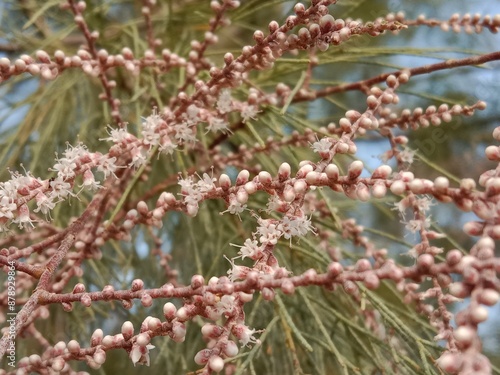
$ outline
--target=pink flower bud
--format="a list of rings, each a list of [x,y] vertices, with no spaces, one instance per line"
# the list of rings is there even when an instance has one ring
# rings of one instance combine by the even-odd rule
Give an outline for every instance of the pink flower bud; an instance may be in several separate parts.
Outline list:
[[[218,337],[222,334],[224,333],[224,328],[214,324],[208,323],[202,327],[201,331],[203,336],[207,338],[214,338]]]
[[[142,201],[140,201],[137,205],[137,211],[142,215],[146,216],[148,214],[149,210],[147,205],[146,202]]]
[[[187,204],[186,207],[186,211],[187,215],[191,217],[195,217],[197,215],[199,208],[200,207],[196,204]]]
[[[38,60],[44,63],[48,63],[47,64],[51,62],[49,55],[45,51],[41,50],[37,50],[35,55]]]
[[[113,297],[114,293],[114,287],[111,285],[105,285],[103,289],[102,294],[105,299],[109,299]]]
[[[264,300],[269,301],[273,300],[275,296],[275,293],[273,289],[269,288],[264,288],[261,290],[262,298],[263,296]]]
[[[193,275],[191,279],[191,288],[193,289],[197,289],[204,285],[204,279],[202,275]]]
[[[223,348],[224,354],[228,357],[233,357],[237,355],[239,351],[237,344],[233,341],[229,339]]]
[[[248,302],[252,301],[253,297],[253,294],[249,293],[239,292],[238,297],[239,295],[239,300],[244,303],[248,303]]]
[[[90,343],[92,347],[95,346],[99,345],[101,343],[103,336],[103,331],[100,329],[96,329],[93,334],[92,334]]]
[[[357,178],[360,176],[362,172],[364,167],[362,162],[358,160],[351,163],[348,168],[348,178],[352,180]]]
[[[52,361],[52,369],[57,372],[61,372],[63,369],[66,363],[64,359],[60,357],[58,357]]]
[[[396,195],[400,195],[404,193],[406,189],[406,183],[401,180],[397,180],[392,183],[390,187],[391,192]]]
[[[219,186],[224,190],[228,190],[231,186],[231,181],[228,175],[226,174],[221,174],[219,178]]]
[[[141,290],[144,288],[144,282],[140,279],[134,279],[132,282],[131,289],[133,292]]]
[[[85,288],[84,284],[80,283],[79,283],[74,286],[72,294],[76,294],[85,292]]]
[[[472,308],[470,312],[470,317],[473,323],[478,324],[483,322],[487,320],[488,318],[488,310],[483,306],[477,306],[473,308]]]
[[[492,134],[493,136],[496,140],[500,140],[500,126],[495,128]]]
[[[489,160],[496,161],[500,161],[500,148],[497,146],[488,146],[485,151],[486,156]]]
[[[188,320],[190,316],[189,315],[187,310],[186,307],[182,306],[184,307],[179,308],[176,313],[176,317],[180,320],[178,321],[184,321]]]
[[[300,195],[304,194],[307,190],[307,184],[304,180],[300,179],[301,180],[297,180],[294,184],[293,189],[295,192],[295,193]]]
[[[3,58],[0,58],[0,69],[2,70],[6,70],[10,67],[10,63],[11,64],[9,59],[5,57],[1,57]]]
[[[199,365],[203,365],[207,364],[212,354],[212,350],[208,349],[202,349],[195,355],[194,359],[195,363]]]
[[[463,256],[463,255],[459,250],[455,249],[453,249],[448,252],[446,256],[446,261],[448,265],[453,266],[459,263],[461,260]]]
[[[282,163],[279,168],[278,172],[278,176],[281,182],[282,181],[283,181],[289,178],[290,178],[291,173],[291,169],[290,164],[286,163]]]
[[[328,274],[332,279],[336,277],[343,272],[343,266],[339,263],[335,262],[331,262],[333,263],[330,263],[327,270]]]
[[[374,290],[378,288],[380,284],[380,280],[378,276],[374,273],[371,273],[367,274],[363,281],[364,281],[364,283],[368,289]]]
[[[473,236],[478,236],[482,234],[484,229],[484,225],[485,225],[483,222],[473,221],[472,222],[468,222],[464,224],[463,229],[466,234]]]
[[[305,12],[305,6],[301,3],[297,3],[294,7],[294,12],[298,15],[300,16],[301,15]]]
[[[295,286],[291,280],[287,279],[285,279],[281,285],[281,288],[284,294],[288,294],[289,295],[294,293],[295,291]]]
[[[283,196],[284,200],[289,203],[294,201],[296,197],[294,189],[290,186],[287,186],[284,191]]]
[[[372,178],[375,179],[387,179],[392,172],[392,168],[390,166],[386,165],[382,165],[375,169],[375,170],[372,174]]]
[[[144,293],[141,298],[141,304],[145,307],[150,307],[153,303],[153,299],[150,294]]]
[[[499,301],[500,297],[500,295],[496,290],[492,289],[484,289],[479,293],[478,298],[478,302],[485,305],[489,306],[493,306],[494,305]]]
[[[356,189],[356,194],[359,200],[363,202],[365,202],[369,200],[370,198],[370,191],[366,185],[361,183],[358,186]]]
[[[476,333],[474,329],[468,326],[459,326],[454,332],[454,336],[457,341],[463,346],[466,347],[470,345],[476,335]]]
[[[249,195],[254,194],[257,190],[257,185],[252,181],[248,182],[244,185],[245,192],[246,191]]]
[[[93,356],[93,360],[94,360],[96,364],[101,365],[105,363],[106,359],[106,353],[104,350],[100,349],[97,349]]]
[[[329,14],[326,15],[322,16],[320,19],[319,24],[322,30],[322,33],[326,33],[334,29],[335,21],[334,17]]]
[[[412,192],[416,194],[421,194],[425,192],[425,189],[423,181],[420,179],[414,179],[409,183],[409,187]]]
[[[316,185],[320,182],[321,178],[321,173],[313,171],[310,172],[306,174],[306,182],[310,185]]]
[[[387,189],[384,182],[378,182],[376,183],[375,183],[372,189],[372,193],[375,198],[381,198],[385,197],[386,193],[387,193]]]
[[[258,176],[259,180],[259,182],[263,184],[264,185],[270,185],[272,182],[272,177],[270,173],[265,171],[261,171]]]
[[[460,188],[463,190],[467,191],[471,191],[476,188],[476,184],[474,180],[470,178],[465,178],[461,180],[460,184]]]
[[[163,306],[163,314],[167,320],[172,320],[175,316],[177,312],[177,308],[175,306],[172,302],[168,302],[164,305]]]
[[[240,204],[244,204],[248,202],[248,198],[249,198],[248,194],[246,190],[240,188],[237,193],[236,195],[236,199]]]
[[[67,347],[69,352],[75,354],[79,352],[80,350],[80,345],[76,340],[72,340],[68,342]]]
[[[355,295],[358,291],[358,287],[355,282],[348,280],[346,280],[343,284],[344,291],[349,294]]]
[[[154,331],[158,329],[162,326],[162,322],[158,318],[154,317],[150,317],[150,318],[147,323],[147,328],[150,330]]]
[[[493,206],[491,204],[481,200],[475,200],[472,208],[473,212],[480,218],[484,220],[487,220],[493,217],[494,213],[495,214]]]
[[[449,180],[445,177],[437,177],[434,182],[434,185],[437,191],[440,192],[444,192],[449,186]]]
[[[417,260],[417,266],[420,270],[427,271],[434,263],[434,257],[430,254],[423,254],[419,256]]]
[[[173,335],[172,339],[177,342],[182,342],[185,340],[186,332],[186,328],[184,324],[180,322],[176,321],[173,323],[172,330]]]
[[[148,345],[151,339],[149,335],[146,333],[142,333],[137,336],[136,343],[140,346],[144,346]]]
[[[379,103],[377,97],[373,95],[369,95],[367,98],[366,102],[368,107],[371,109],[373,109],[377,107]]]
[[[125,341],[127,341],[133,336],[134,332],[134,328],[132,322],[128,321],[126,321],[122,324],[121,331],[122,335],[123,335]]]
[[[247,183],[250,175],[248,171],[247,170],[243,170],[239,172],[239,173],[236,180],[236,185],[243,185]]]
[[[462,365],[462,359],[461,354],[457,353],[453,353],[447,352],[439,357],[436,362],[441,369],[447,372],[452,374],[457,373],[460,369]]]
[[[306,175],[314,170],[314,168],[311,164],[307,163],[303,165],[302,165],[298,171],[296,175],[296,178],[300,179],[306,177]]]
[[[465,298],[470,295],[470,288],[463,283],[461,282],[456,282],[449,285],[449,293],[454,296],[458,298]]]
[[[218,356],[212,356],[209,361],[209,366],[212,371],[217,372],[221,372],[224,367],[224,362],[222,358]]]
[[[85,294],[80,298],[80,302],[86,307],[90,307],[92,302],[91,297],[87,294]]]

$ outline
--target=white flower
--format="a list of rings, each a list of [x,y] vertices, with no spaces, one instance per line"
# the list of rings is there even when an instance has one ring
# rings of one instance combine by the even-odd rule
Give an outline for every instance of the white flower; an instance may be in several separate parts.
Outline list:
[[[244,123],[250,119],[255,119],[256,116],[259,111],[257,109],[254,105],[244,105],[242,109],[241,110],[241,114],[243,123]]]
[[[71,159],[66,158],[62,158],[57,161],[59,162],[55,164],[53,169],[50,170],[55,171],[57,171],[58,175],[64,179],[68,179],[74,177],[75,175],[74,169],[75,170],[77,166],[75,162]]]
[[[231,93],[229,89],[225,89],[223,90],[222,90],[219,96],[219,98],[217,102],[217,107],[218,111],[222,114],[230,112],[232,109],[232,104]]]
[[[234,260],[231,260],[225,256],[224,256],[231,264],[231,269],[227,271],[228,276],[231,281],[234,281],[240,279],[245,279],[247,274],[251,271],[251,268],[244,266],[239,266],[234,263]]]
[[[198,122],[199,120],[199,115],[200,109],[193,104],[191,104],[187,109],[186,113],[189,120],[190,120],[194,122]]]
[[[256,240],[246,239],[243,246],[241,246],[234,244],[230,244],[233,246],[241,248],[239,252],[238,252],[243,260],[246,256],[254,260],[257,260],[262,257],[263,253],[262,248],[262,246],[258,245],[258,243]]]
[[[404,198],[398,202],[396,202],[394,203],[394,207],[390,210],[395,210],[399,211],[400,214],[404,221],[405,217],[405,212],[408,207],[409,207],[410,203],[409,199],[408,198]]]
[[[194,183],[192,176],[188,176],[187,178],[183,179],[179,179],[178,184],[181,185],[181,195],[183,195],[185,203],[192,206],[198,206],[198,202],[202,200],[203,195],[199,189],[199,183]]]
[[[71,161],[73,161],[83,156],[88,154],[88,149],[87,151],[86,146],[81,143],[80,143],[75,146],[71,146],[70,144],[67,145],[67,149],[63,152],[64,157]]]
[[[17,190],[19,186],[16,180],[13,175],[13,180],[4,182],[3,184],[0,184],[0,196],[4,196],[8,197],[13,200],[17,199],[18,195]]]
[[[227,210],[223,212],[228,212],[234,215],[238,215],[244,211],[247,207],[247,205],[246,204],[242,204],[235,199],[233,200],[231,200],[231,202],[229,205]]]
[[[99,159],[97,169],[104,174],[105,179],[106,178],[110,175],[112,175],[116,178],[117,177],[114,172],[116,171],[117,167],[115,163],[117,159],[118,158],[114,157],[111,158],[106,155],[102,155]]]
[[[312,148],[314,152],[318,153],[329,152],[333,144],[332,143],[329,139],[325,137],[318,141],[313,143],[311,148]]]
[[[278,212],[283,208],[284,204],[284,202],[276,195],[274,195],[270,197],[267,204],[267,208],[266,212],[268,212],[269,213],[278,211]]]
[[[176,130],[175,138],[182,141],[187,142],[195,142],[196,138],[193,129],[190,128],[187,122],[182,122],[182,123],[175,126],[175,132]]]
[[[107,141],[111,141],[116,144],[119,143],[123,142],[129,138],[131,137],[126,128],[127,127],[115,129],[109,126],[108,127],[107,133],[111,136],[110,137],[104,138],[100,138],[99,140]]]
[[[283,232],[285,239],[289,239],[293,236],[304,236],[310,231],[314,233],[314,228],[312,225],[310,220],[306,216],[294,217],[285,216],[282,221],[277,227],[281,231]]]
[[[280,237],[281,237],[282,233],[278,228],[274,220],[270,219],[266,219],[258,218],[259,227],[257,228],[257,232],[260,236],[259,241],[263,244],[269,243],[275,245]]]
[[[161,122],[162,121],[160,116],[155,109],[151,115],[144,119],[142,120],[144,120],[142,124],[143,129],[148,130],[152,130],[152,131],[156,130],[158,126]]]
[[[228,132],[229,132],[228,124],[227,121],[221,118],[215,117],[211,117],[209,121],[209,125],[207,127],[207,132],[214,132],[214,133],[219,131],[223,133]]]
[[[61,176],[59,176],[49,183],[52,189],[50,196],[55,198],[55,197],[64,199],[65,198],[69,195],[75,196],[75,194],[71,191],[72,185],[66,182],[65,182]]]
[[[251,343],[260,344],[260,340],[257,339],[253,337],[253,336],[256,331],[255,329],[251,329],[245,325],[243,324],[235,324],[232,329],[232,333],[237,337],[241,344],[245,346],[249,343]]]
[[[159,144],[160,138],[160,134],[156,133],[153,129],[146,129],[142,131],[143,139],[143,143],[146,145],[150,145],[150,148]]]
[[[133,167],[138,168],[147,163],[147,157],[146,153],[143,149],[142,147],[134,147],[131,152],[132,156],[132,160],[128,165]]]
[[[406,163],[411,164],[414,162],[415,156],[416,151],[412,150],[409,148],[405,148],[404,150],[400,152],[399,157],[401,161]]]
[[[416,204],[417,202],[418,209],[423,212],[424,212],[428,211],[431,206],[434,205],[431,198],[427,196],[424,196],[424,197],[417,199]]]
[[[173,143],[169,136],[164,136],[162,139],[159,149],[159,151],[163,153],[172,155],[174,151],[177,147],[177,144]]]
[[[405,228],[409,231],[413,233],[429,228],[431,224],[430,221],[430,217],[426,217],[424,221],[420,220],[410,220],[406,223]]]
[[[96,181],[94,175],[90,169],[88,169],[84,172],[83,179],[83,184],[79,187],[84,187],[92,191],[98,190],[98,189],[102,187],[99,181]]]
[[[29,229],[34,228],[33,221],[32,219],[31,221],[29,210],[26,204],[23,204],[23,205],[19,207],[18,212],[19,212],[19,216],[15,219],[12,222],[17,223],[20,229],[25,229],[25,228]]]
[[[141,346],[137,344],[134,344],[131,351],[130,351],[129,355],[134,365],[134,367],[137,363],[142,364],[148,366],[150,365],[150,362],[149,351],[155,348],[155,346],[149,344],[145,346]]]
[[[214,305],[215,309],[211,311],[214,315],[214,317],[219,317],[224,313],[232,311],[237,306],[235,303],[236,300],[234,296],[230,295],[225,295],[221,297],[221,299]]]
[[[202,178],[200,178],[200,181],[198,181],[197,185],[200,192],[205,193],[214,189],[215,187],[214,183],[216,179],[211,177],[206,173],[204,173]]]
[[[0,200],[0,218],[4,217],[8,219],[13,219],[14,215],[14,211],[17,209],[17,205],[12,201],[12,199],[7,196],[3,196]]]
[[[52,210],[57,202],[54,202],[54,196],[48,197],[42,192],[39,192],[36,196],[35,198],[37,206],[37,208],[33,210],[35,211],[33,212],[41,212],[46,215],[50,213],[50,210]]]

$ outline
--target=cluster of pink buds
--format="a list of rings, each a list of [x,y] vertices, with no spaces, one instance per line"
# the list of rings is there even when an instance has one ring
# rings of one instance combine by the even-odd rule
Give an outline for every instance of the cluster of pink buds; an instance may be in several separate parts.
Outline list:
[[[231,24],[254,7],[236,0],[215,0],[205,3],[207,23],[179,37],[159,34],[177,22],[187,4],[161,4],[155,0],[142,0],[139,19],[123,28],[100,29],[95,12],[85,1],[64,0],[58,11],[67,14],[79,45],[63,51],[72,41],[62,40],[59,49],[25,51],[23,39],[11,46],[21,54],[0,57],[0,85],[27,78],[41,82],[40,91],[59,84],[74,74],[98,91],[95,96],[103,103],[102,133],[69,140],[48,166],[47,176],[37,178],[39,167],[21,173],[9,164],[8,178],[0,182],[0,265],[7,276],[0,294],[1,356],[9,365],[0,374],[84,374],[78,368],[107,371],[111,355],[122,354],[130,366],[152,366],[170,356],[162,342],[190,348],[190,358],[182,358],[182,371],[193,368],[201,374],[261,372],[259,351],[277,354],[285,347],[296,373],[321,373],[323,367],[339,373],[365,373],[417,371],[488,375],[494,372],[479,329],[489,324],[493,309],[500,300],[500,261],[495,246],[500,237],[500,146],[492,143],[483,150],[487,160],[468,176],[456,178],[432,160],[427,160],[412,138],[413,132],[426,131],[449,135],[446,125],[488,109],[483,99],[457,103],[422,94],[428,102],[410,107],[402,106],[418,76],[500,60],[500,51],[388,71],[350,83],[317,85],[319,69],[340,58],[352,46],[358,55],[372,37],[403,34],[421,26],[470,34],[500,30],[500,15],[454,14],[446,21],[422,16],[409,20],[402,11],[367,20],[337,17],[337,0],[311,0],[309,4],[298,2],[279,20],[269,20],[259,29],[234,35],[248,43],[226,53]],[[356,90],[362,99],[316,124],[295,105]],[[84,342],[57,327],[45,330],[51,314],[99,316]],[[442,207],[451,207],[469,215],[460,233],[443,229],[438,221]],[[25,24],[48,38],[56,22],[44,22],[45,7]],[[374,139],[386,145],[376,162],[367,162],[365,142]],[[138,36],[133,48],[109,43]],[[30,154],[30,149],[9,150],[1,157]],[[419,169],[420,160],[434,167],[433,176]],[[291,79],[271,79],[281,75],[291,61]],[[380,214],[397,229],[388,230],[385,222],[368,218]],[[493,130],[493,139],[500,142],[500,125]],[[403,261],[393,253],[405,248]],[[311,352],[325,363],[317,366]],[[104,325],[103,310],[112,318]],[[19,4],[28,15],[33,11]]]

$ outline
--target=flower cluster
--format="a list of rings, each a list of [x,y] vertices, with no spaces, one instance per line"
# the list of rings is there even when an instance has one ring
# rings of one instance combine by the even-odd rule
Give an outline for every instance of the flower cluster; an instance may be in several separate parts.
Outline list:
[[[436,166],[437,176],[422,172],[417,165],[425,158],[410,140],[412,132],[437,129],[486,109],[485,101],[436,103],[436,96],[426,95],[431,104],[406,108],[401,105],[408,86],[420,75],[500,60],[499,51],[383,73],[351,83],[317,86],[315,79],[321,59],[364,38],[403,33],[424,26],[469,33],[500,30],[500,16],[454,15],[444,21],[421,16],[411,21],[401,12],[367,21],[334,17],[337,0],[311,0],[309,6],[298,2],[281,22],[271,20],[263,30],[253,30],[253,41],[237,50],[221,54],[234,11],[241,3],[235,0],[214,0],[205,6],[211,14],[199,37],[178,48],[162,48],[157,13],[168,11],[154,0],[142,0],[143,25],[135,31],[145,33],[141,53],[124,46],[111,53],[103,47],[109,34],[93,30],[95,16],[84,1],[65,0],[60,9],[71,13],[80,37],[73,56],[60,50],[0,58],[0,83],[6,84],[27,74],[53,85],[74,73],[99,86],[98,98],[105,103],[110,122],[94,153],[80,141],[57,154],[45,178],[9,170],[10,178],[0,184],[0,265],[10,278],[0,296],[0,305],[17,314],[10,327],[1,331],[0,358],[8,354],[14,340],[32,340],[39,343],[40,353],[24,353],[6,373],[75,373],[78,361],[93,369],[106,368],[110,351],[122,351],[131,366],[153,366],[164,349],[161,339],[183,344],[195,330],[202,340],[189,344],[192,355],[182,362],[202,367],[196,373],[233,373],[257,362],[259,349],[278,354],[285,347],[297,372],[322,373],[308,352],[327,353],[324,366],[335,371],[377,373],[404,366],[412,371],[491,375],[493,370],[478,331],[500,299],[500,262],[494,243],[500,239],[500,146],[487,145],[479,178],[454,178]],[[97,329],[88,335],[88,346],[69,336],[56,343],[38,324],[58,308],[68,314],[102,311],[97,304],[110,304],[122,312],[130,309],[129,318]],[[322,120],[316,129],[296,104],[355,90],[364,98],[331,121]],[[452,240],[439,226],[435,208],[452,207],[473,216]],[[374,206],[400,226],[401,239],[378,228],[378,219],[368,229],[362,216],[375,213]],[[267,85],[268,76],[283,73],[280,65],[292,62],[304,72],[297,80]],[[363,162],[365,138],[387,144],[376,167]],[[267,345],[277,320],[283,328],[277,341],[284,345]],[[405,244],[407,257],[401,263],[394,253],[395,244]],[[168,9],[169,20],[177,21],[177,11],[190,4],[176,4]],[[149,261],[154,268],[143,273],[129,264]],[[35,24],[45,36],[47,26],[36,15],[26,25]],[[354,202],[360,203],[361,215],[348,210]],[[6,312],[0,312],[0,323],[10,318]],[[452,304],[466,299],[457,312]],[[492,137],[500,142],[499,126]],[[359,356],[359,346],[370,355]]]

